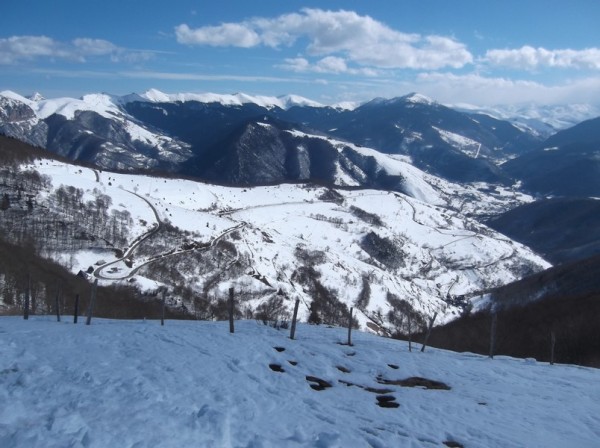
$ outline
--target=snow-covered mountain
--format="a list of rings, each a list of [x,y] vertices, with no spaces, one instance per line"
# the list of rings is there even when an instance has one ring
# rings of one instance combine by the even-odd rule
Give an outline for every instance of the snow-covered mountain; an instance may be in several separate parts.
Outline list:
[[[39,97],[28,99],[9,91],[0,94],[6,105],[0,125],[0,132],[49,149],[72,159],[93,163],[104,168],[134,169],[149,168],[177,173],[184,169],[186,175],[201,176],[218,171],[212,164],[218,159],[226,165],[235,164],[235,160],[223,161],[223,148],[232,144],[241,135],[248,124],[266,118],[277,121],[280,128],[296,130],[311,134],[325,134],[386,153],[408,155],[417,166],[440,176],[460,182],[484,181],[498,183],[509,181],[498,169],[498,163],[532,148],[538,142],[535,138],[508,123],[487,117],[480,119],[450,109],[422,95],[412,94],[392,99],[376,99],[360,106],[344,104],[330,107],[293,95],[278,97],[189,93],[167,94],[153,89],[144,93],[121,96],[93,94],[77,99],[64,98],[49,100]],[[254,139],[250,151],[258,155],[270,142]],[[267,159],[261,170],[241,174],[241,178],[249,174],[255,177],[269,165]],[[292,181],[295,177],[288,173],[284,178]],[[332,180],[325,177],[318,180],[328,182]],[[377,179],[369,179],[370,184],[375,184]],[[273,181],[267,176],[262,182]]]
[[[231,285],[242,295],[245,306],[252,310],[277,297],[284,298],[284,308],[290,309],[296,297],[302,301],[300,316],[305,320],[319,306],[323,314],[353,306],[361,310],[357,318],[363,329],[369,321],[387,331],[395,331],[393,315],[402,302],[425,317],[438,311],[441,322],[454,318],[461,311],[452,300],[456,296],[468,296],[511,281],[550,265],[529,250],[466,216],[499,209],[520,200],[511,190],[490,192],[446,182],[424,173],[400,159],[394,159],[367,148],[354,147],[355,154],[371,158],[391,173],[402,173],[404,193],[366,189],[337,189],[309,184],[285,184],[261,187],[226,187],[192,181],[126,174],[82,168],[51,160],[40,160],[22,169],[35,170],[45,182],[43,190],[33,196],[29,219],[45,219],[49,210],[62,210],[56,201],[67,191],[79,191],[98,208],[96,197],[110,197],[106,216],[130,216],[126,247],[110,245],[110,236],[103,237],[106,244],[99,244],[98,238],[89,238],[91,246],[69,251],[44,250],[54,259],[62,260],[75,273],[82,271],[92,272],[102,282],[135,282],[141,290],[156,291],[161,285],[167,287],[175,301],[172,305],[183,306],[191,313],[202,313],[202,300],[221,297]],[[63,212],[59,219],[69,222],[69,213]],[[16,202],[16,194],[12,191],[10,202]]]
[[[188,144],[157,132],[120,110],[121,99],[107,94],[94,94],[86,95],[79,99],[68,98],[44,99],[40,96],[29,99],[9,91],[0,92],[0,132],[34,145],[44,147],[60,155],[71,159],[94,163],[99,166],[123,169],[173,168],[174,164],[184,161],[191,156]]]

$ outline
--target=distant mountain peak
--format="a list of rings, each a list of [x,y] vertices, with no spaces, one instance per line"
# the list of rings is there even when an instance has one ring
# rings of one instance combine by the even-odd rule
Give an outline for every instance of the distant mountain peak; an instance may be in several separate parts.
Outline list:
[[[280,100],[283,109],[288,109],[295,106],[308,107],[324,107],[324,105],[315,101],[306,98],[301,96],[292,94],[284,95],[277,97],[277,99]]]
[[[28,99],[35,102],[39,102],[40,101],[45,100],[45,97],[41,94],[38,92],[36,92],[26,98]]]
[[[138,95],[142,98],[151,102],[167,102],[171,101],[170,96],[156,89],[152,88],[145,92],[140,95]]]
[[[400,98],[404,100],[404,101],[413,103],[418,104],[423,104],[430,105],[437,104],[437,102],[430,98],[422,94],[414,92],[412,92]]]
[[[437,105],[438,103],[432,99],[424,95],[414,92],[398,97],[391,98],[387,98],[377,97],[365,104],[373,106],[384,105],[407,104]]]

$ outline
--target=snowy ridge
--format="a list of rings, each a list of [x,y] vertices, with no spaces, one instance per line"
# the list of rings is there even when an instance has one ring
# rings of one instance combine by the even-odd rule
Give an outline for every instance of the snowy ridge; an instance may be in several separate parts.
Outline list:
[[[86,95],[79,99],[65,97],[53,99],[45,99],[39,94],[33,99],[29,99],[22,96],[11,91],[1,91],[0,96],[13,99],[30,107],[35,113],[38,119],[44,119],[53,114],[59,114],[70,120],[73,119],[77,111],[90,111],[95,112],[107,118],[114,118],[115,115],[121,115],[122,113],[117,106],[114,97],[106,94],[92,94]]]
[[[182,102],[195,101],[203,103],[219,103],[225,106],[240,106],[246,104],[254,104],[269,109],[276,107],[283,109],[288,109],[294,106],[325,107],[322,104],[296,95],[288,95],[277,97],[249,95],[243,93],[229,94],[201,93],[183,93],[167,94],[155,89],[151,89],[138,96],[143,99],[152,102]],[[124,97],[125,101],[135,100],[135,98],[129,98]]]
[[[295,340],[289,340],[288,333],[251,321],[236,321],[234,334],[229,334],[226,322],[167,321],[162,328],[157,320],[123,321],[94,319],[91,326],[73,325],[66,315],[60,324],[53,317],[35,316],[28,321],[15,317],[0,317],[0,445],[7,447],[57,447],[74,446],[130,448],[144,446],[264,447],[425,447],[454,446],[500,448],[509,447],[570,447],[591,448],[597,446],[600,423],[600,393],[597,369],[557,365],[499,356],[492,360],[482,356],[427,348],[426,353],[419,353],[417,343],[410,354],[407,343],[354,331],[352,347],[339,345],[347,339],[345,329],[299,324]],[[415,377],[441,382],[448,390],[380,384]],[[378,406],[381,395],[397,405],[397,409]],[[322,390],[312,389],[316,379],[330,386]]]

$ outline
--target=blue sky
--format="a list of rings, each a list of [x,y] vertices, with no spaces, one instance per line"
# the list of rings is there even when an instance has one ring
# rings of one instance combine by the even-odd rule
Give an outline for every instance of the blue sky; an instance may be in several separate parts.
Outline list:
[[[245,93],[267,95],[297,94],[325,103],[366,100],[376,96],[391,97],[417,91],[444,103],[468,103],[480,105],[528,103],[552,104],[583,103],[600,104],[600,0],[542,1],[400,0],[342,1],[199,1],[177,0],[162,2],[124,0],[82,1],[12,0],[4,4],[0,20],[0,90],[12,90],[25,95],[38,91],[47,97],[74,96],[100,91],[119,95],[154,88],[170,93],[187,92]]]

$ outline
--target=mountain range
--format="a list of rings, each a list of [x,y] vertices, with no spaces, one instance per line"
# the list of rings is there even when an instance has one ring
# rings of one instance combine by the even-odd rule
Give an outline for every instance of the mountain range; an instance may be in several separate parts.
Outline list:
[[[385,164],[358,152],[355,147],[371,148],[390,157],[407,156],[413,165],[432,174],[454,182],[485,182],[509,186],[520,180],[530,192],[544,194],[595,194],[597,166],[594,149],[593,123],[581,127],[577,136],[572,130],[560,132],[545,142],[534,132],[482,113],[467,113],[447,107],[419,94],[411,94],[390,100],[376,99],[351,109],[321,105],[313,101],[292,95],[276,98],[244,95],[188,94],[167,94],[152,90],[140,95],[134,94],[118,97],[105,94],[89,94],[78,100],[65,98],[46,101],[39,96],[28,99],[11,92],[0,93],[0,132],[42,147],[73,160],[91,163],[106,169],[148,170],[178,174],[238,185],[251,185],[285,181],[317,181],[340,186],[365,186],[402,191],[401,181],[385,169]],[[582,171],[576,188],[571,192],[554,188],[556,157],[570,159],[562,165],[571,174],[579,167]],[[575,147],[557,154],[546,154],[559,138],[561,147],[582,143],[581,134],[587,134],[583,141],[592,148]]]
[[[308,318],[315,294],[325,309],[335,303],[362,307],[361,324],[372,323],[393,332],[395,310],[403,300],[425,317],[439,310],[444,322],[459,314],[468,298],[551,266],[522,243],[557,264],[596,254],[600,248],[595,233],[581,233],[599,217],[595,197],[600,196],[598,119],[588,120],[544,138],[538,131],[477,111],[457,110],[415,93],[392,99],[375,99],[364,104],[327,106],[293,95],[275,98],[245,95],[167,94],[154,90],[137,95],[90,94],[78,99],[26,98],[12,92],[0,93],[0,132],[65,158],[57,165],[48,154],[33,165],[17,165],[16,171],[27,173],[31,169],[48,182],[30,181],[40,190],[18,195],[19,185],[5,182],[5,203],[29,211],[37,220],[64,200],[65,189],[96,198],[83,205],[94,215],[91,226],[111,222],[113,233],[100,236],[77,224],[78,210],[54,218],[80,238],[73,266],[106,281],[142,277],[142,291],[166,286],[175,297],[173,304],[199,312],[193,296],[200,292],[210,303],[231,281],[241,284],[252,299],[252,309],[278,295],[302,298]],[[198,251],[195,262],[208,250],[211,261],[201,272],[182,260],[164,264],[161,256]],[[194,279],[188,289],[177,289],[176,279]],[[77,169],[69,166],[68,160],[92,167]],[[92,248],[113,262],[89,255]],[[561,220],[539,219],[563,213]],[[150,174],[191,179],[177,181]],[[146,243],[139,247],[129,244],[142,238]],[[223,262],[233,270],[223,277]],[[70,173],[80,171],[83,183]],[[7,148],[15,145],[9,140],[2,140]]]

